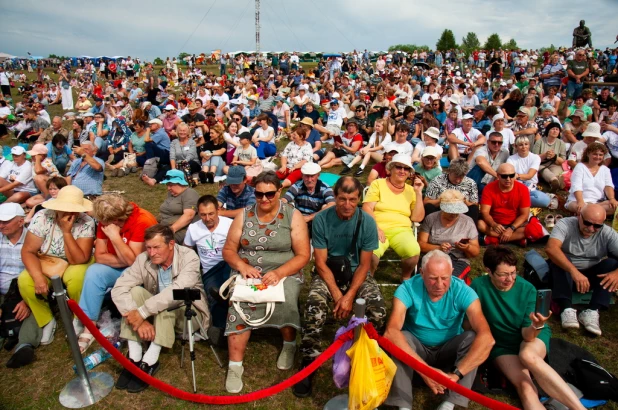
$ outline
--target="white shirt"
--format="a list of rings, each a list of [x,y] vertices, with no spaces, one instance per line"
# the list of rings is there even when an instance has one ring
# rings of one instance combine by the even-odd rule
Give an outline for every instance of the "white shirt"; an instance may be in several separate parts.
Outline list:
[[[191,247],[196,247],[201,262],[203,273],[206,273],[216,265],[223,260],[222,249],[225,244],[229,230],[233,220],[226,217],[219,216],[219,222],[215,230],[211,232],[201,220],[194,223],[190,224],[187,230],[184,241],[184,245]]]
[[[367,147],[376,147],[380,145],[383,147],[385,147],[392,142],[392,138],[390,134],[386,133],[380,144],[376,143],[377,138],[377,134],[374,132],[371,136],[368,142]],[[384,154],[384,149],[380,150],[374,152],[381,154]]]
[[[593,175],[585,164],[579,163],[574,169],[571,178],[571,186],[567,203],[576,201],[575,194],[576,190],[582,192],[584,202],[589,203],[596,203],[605,199],[604,187],[614,187],[610,170],[606,166],[601,165],[596,175]]]
[[[422,154],[422,152],[427,146],[425,142],[426,141],[422,141],[418,143],[417,144],[414,149],[414,152],[417,152],[418,157],[420,158]],[[437,161],[439,165],[440,160],[443,155],[443,147],[437,144],[433,146],[433,147],[437,149],[438,152]]]
[[[504,127],[502,131],[496,131],[496,130],[492,128],[487,132],[487,136],[493,132],[499,132],[503,137],[503,142],[502,149],[509,150],[510,145],[513,145],[515,142],[515,136],[513,132],[510,128],[505,128]]]
[[[33,180],[33,169],[30,161],[25,161],[20,167],[12,161],[10,167],[0,166],[0,176],[10,183],[17,181],[23,184],[13,189],[16,192],[28,192],[33,195],[38,192]]]
[[[10,84],[9,78],[7,72],[4,71],[0,73],[0,85],[9,86]]]
[[[223,105],[223,103],[227,103],[229,102],[229,98],[227,94],[223,93],[222,95],[216,94],[211,98],[219,102],[218,108],[219,107],[220,109]]]
[[[475,128],[471,128],[468,133],[464,133],[462,128],[457,128],[453,130],[452,134],[454,134],[456,138],[462,141],[470,142],[475,143],[480,135],[482,135],[480,131],[476,130]],[[464,153],[468,147],[464,145],[458,144],[458,149],[459,153]]]
[[[329,110],[328,116],[327,125],[336,125],[340,127],[341,127],[343,123],[343,119],[347,117],[347,116],[346,112],[344,108],[340,106],[337,110]]]
[[[535,190],[538,182],[538,172],[540,167],[541,159],[539,155],[530,152],[524,159],[517,154],[513,155],[508,158],[507,163],[511,164],[514,166],[516,174],[526,174],[532,169],[538,170],[537,172],[530,180],[524,181],[520,181],[529,188],[530,191]]]
[[[582,157],[583,153],[587,146],[583,141],[579,141],[572,145],[570,153],[567,159],[572,161],[581,162]],[[604,160],[610,158],[612,157],[609,153],[609,152],[604,155]]]
[[[388,152],[394,149],[395,149],[401,154],[403,154],[411,156],[414,148],[410,142],[406,141],[403,143],[399,143],[396,141],[392,141],[388,146],[388,148],[385,147],[385,151]]]

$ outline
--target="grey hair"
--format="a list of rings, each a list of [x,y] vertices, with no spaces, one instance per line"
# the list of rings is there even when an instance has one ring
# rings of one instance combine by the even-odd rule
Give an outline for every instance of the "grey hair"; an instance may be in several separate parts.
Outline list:
[[[84,145],[89,145],[94,147],[94,144],[90,141],[89,140],[81,142],[80,146],[81,144],[82,148]]]
[[[425,269],[431,259],[437,259],[444,260],[449,266],[452,271],[452,261],[449,255],[438,249],[434,249],[426,254],[422,259],[421,269],[425,272]]]
[[[530,143],[530,141],[528,137],[526,136],[519,136],[515,139],[515,143],[514,145],[516,146],[524,142],[526,142]]]
[[[466,175],[468,173],[469,169],[469,165],[467,161],[465,159],[461,158],[457,158],[452,161],[451,162],[448,169],[448,174],[453,174],[456,176],[462,177]]]

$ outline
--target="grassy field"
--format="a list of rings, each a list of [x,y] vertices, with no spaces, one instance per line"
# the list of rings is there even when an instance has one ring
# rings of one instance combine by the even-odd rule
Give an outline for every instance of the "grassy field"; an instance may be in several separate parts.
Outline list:
[[[72,369],[73,364],[61,323],[52,344],[36,349],[36,360],[32,365],[16,370],[4,370],[0,372],[0,409],[59,409],[58,395],[61,390],[74,376]],[[275,364],[281,345],[281,339],[277,331],[264,330],[253,333],[245,358],[244,393],[252,392],[278,383],[293,375],[296,370],[278,371]],[[556,318],[550,319],[554,336],[568,340],[591,351],[603,365],[614,374],[618,374],[618,311],[614,308],[600,317],[604,336],[597,339],[586,335],[583,330],[567,332],[562,330]],[[236,409],[321,409],[329,399],[341,393],[332,382],[332,366],[329,362],[319,369],[315,378],[314,394],[310,399],[296,399],[289,389],[278,395],[253,403],[225,407]],[[115,390],[94,407],[101,409],[151,409],[155,408],[176,409],[190,409],[202,406],[175,399],[152,388],[138,395],[132,395],[124,391]],[[147,187],[139,181],[136,174],[121,178],[113,178],[108,175],[103,189],[124,191],[126,197],[155,214],[166,195],[165,186]],[[224,386],[226,370],[218,367],[210,350],[203,342],[196,345],[198,394],[226,395]],[[180,369],[180,346],[178,342],[172,349],[161,354],[161,369],[157,375],[163,381],[186,391],[191,391],[191,373],[187,356],[184,369]],[[382,262],[376,275],[378,283],[397,284],[399,280],[398,265]],[[425,388],[420,388],[415,395],[414,408],[421,409],[435,408],[441,400]],[[96,370],[110,373],[116,378],[122,367],[112,359],[100,365]],[[341,323],[330,322],[326,327],[323,336],[323,347],[327,347]],[[195,189],[201,194],[216,194],[218,188],[213,185],[200,185]],[[382,291],[390,308],[395,286],[383,286]],[[306,282],[301,295],[301,306],[308,291],[310,265],[304,269]],[[481,272],[482,255],[473,261],[473,276],[478,276]],[[1,351],[0,362],[4,364],[9,357],[9,352]],[[227,351],[218,349],[222,361],[227,365]],[[50,116],[62,114],[61,108],[55,106],[50,111]],[[495,398],[520,406],[519,402],[501,396]],[[15,141],[9,137],[0,143],[4,145],[14,145]],[[524,250],[515,246],[514,251],[523,257]],[[618,409],[615,403],[604,407],[610,409]],[[396,255],[387,253],[387,259],[396,259]],[[469,408],[477,409],[482,407],[472,403]],[[364,183],[368,171],[360,178]],[[99,347],[95,342],[90,352]],[[337,173],[339,168],[330,171]]]

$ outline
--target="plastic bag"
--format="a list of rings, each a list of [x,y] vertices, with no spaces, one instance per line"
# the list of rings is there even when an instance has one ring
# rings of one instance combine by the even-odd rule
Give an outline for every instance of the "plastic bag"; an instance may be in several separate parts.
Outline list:
[[[386,399],[390,390],[397,368],[394,363],[378,345],[376,341],[369,338],[363,328],[360,332],[360,337],[347,352],[351,360],[351,370],[348,407],[351,410],[373,410],[382,404]]]
[[[346,352],[353,345],[353,340],[349,340],[343,344],[335,354],[333,360],[333,379],[336,386],[341,389],[346,387],[349,385],[350,373],[350,359]],[[361,324],[367,323],[367,318],[356,318],[354,315],[350,320],[347,327],[341,327],[336,331],[335,339],[338,339],[343,334]]]

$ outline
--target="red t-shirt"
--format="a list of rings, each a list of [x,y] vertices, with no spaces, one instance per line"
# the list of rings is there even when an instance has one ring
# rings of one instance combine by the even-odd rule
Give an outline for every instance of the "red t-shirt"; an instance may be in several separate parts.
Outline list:
[[[122,237],[125,244],[129,244],[129,242],[135,242],[137,243],[144,242],[144,238],[145,230],[151,226],[157,224],[156,218],[149,212],[143,209],[139,208],[137,204],[133,203],[132,204],[135,208],[121,229],[120,234]],[[98,223],[96,238],[99,239],[108,240],[107,245],[108,253],[116,255],[116,252],[111,241],[109,241],[107,236],[102,230],[102,225]]]
[[[385,162],[381,162],[376,164],[375,164],[372,169],[373,170],[375,170],[378,174],[378,178],[385,178],[387,177],[386,164]]]
[[[505,193],[499,190],[499,181],[494,181],[486,185],[483,191],[481,201],[481,205],[491,205],[490,214],[496,223],[507,226],[514,222],[520,208],[526,208],[531,206],[530,195],[528,188],[523,184],[516,181],[512,190]]]

